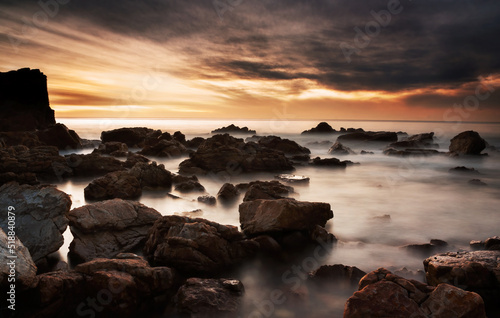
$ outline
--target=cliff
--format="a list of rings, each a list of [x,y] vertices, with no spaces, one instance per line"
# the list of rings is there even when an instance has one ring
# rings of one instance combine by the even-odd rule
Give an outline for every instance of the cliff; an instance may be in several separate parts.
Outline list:
[[[49,126],[55,124],[55,120],[54,111],[50,108],[47,87],[47,78],[40,70],[36,69],[23,68],[16,71],[5,72],[5,73],[0,72],[0,131],[24,131],[47,128]]]

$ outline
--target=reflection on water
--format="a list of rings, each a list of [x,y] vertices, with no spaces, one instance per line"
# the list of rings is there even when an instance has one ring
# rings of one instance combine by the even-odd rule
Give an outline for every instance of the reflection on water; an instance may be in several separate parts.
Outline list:
[[[500,196],[500,152],[490,152],[490,156],[475,158],[452,158],[445,156],[414,158],[389,157],[382,154],[384,144],[352,148],[358,153],[362,150],[374,151],[373,155],[345,155],[341,160],[351,160],[361,165],[348,166],[345,170],[301,166],[293,173],[310,177],[310,185],[294,185],[296,193],[292,196],[299,200],[326,202],[331,204],[335,217],[326,226],[341,241],[323,263],[356,266],[367,272],[382,267],[397,269],[404,267],[414,271],[423,270],[422,255],[410,255],[399,247],[406,244],[427,243],[433,238],[448,241],[450,250],[468,249],[468,241],[498,235]],[[434,131],[438,131],[440,151],[446,151],[451,137],[460,132],[469,129],[477,130],[491,145],[500,147],[500,124],[463,124],[459,126],[445,123],[359,122],[340,122],[333,128],[348,127],[361,127],[367,130],[406,131],[411,134]],[[224,224],[239,225],[238,206],[208,206],[196,201],[200,193],[183,194],[172,191],[179,199],[167,196],[165,191],[145,192],[140,201],[166,215],[203,209],[195,215]],[[122,121],[112,122],[112,126],[92,125],[85,121],[63,120],[69,128],[76,130],[83,138],[98,138],[101,130],[127,126],[144,126],[161,129],[173,133],[176,129],[187,133],[187,137],[204,136],[211,130],[229,124],[221,121],[178,121],[172,120]],[[337,136],[301,136],[300,131],[314,127],[318,122],[286,122],[279,131],[270,128],[277,126],[269,122],[257,121],[235,122],[235,124],[257,130],[259,135],[271,133],[292,139],[312,150],[312,156],[331,157],[327,152],[329,147],[335,140]],[[272,281],[254,264],[239,274],[246,287],[248,301],[257,301],[259,297],[276,288],[282,288],[283,280]],[[228,179],[200,177],[200,183],[205,187],[208,194],[215,196],[224,182],[240,183],[255,180],[273,180],[274,174],[236,175]],[[92,180],[82,179],[69,181],[58,184],[59,189],[70,194],[73,200],[73,208],[86,204],[82,190]],[[177,172],[179,163],[186,158],[168,159],[152,158],[172,172]],[[451,174],[448,170],[457,166],[475,167],[482,174],[476,175]],[[341,313],[345,299],[353,292],[349,290],[342,295],[333,311]],[[487,186],[475,186],[468,184],[469,179],[480,178]],[[71,238],[69,231],[65,233],[66,243],[61,252],[66,254]],[[309,144],[326,140],[332,143]]]

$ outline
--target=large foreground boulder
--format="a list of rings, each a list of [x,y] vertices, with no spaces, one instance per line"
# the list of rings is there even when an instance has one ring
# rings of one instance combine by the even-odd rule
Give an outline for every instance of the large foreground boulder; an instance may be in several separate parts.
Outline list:
[[[198,274],[219,273],[224,269],[241,262],[256,254],[259,244],[245,239],[242,233],[238,231],[237,227],[224,225],[198,218],[193,219],[174,215],[161,217],[155,222],[148,235],[148,239],[144,249],[144,253],[152,264],[169,266],[186,273]]]
[[[64,124],[58,123],[45,129],[37,131],[36,134],[41,142],[45,144],[45,145],[54,146],[61,150],[70,149],[78,149],[82,148],[82,141],[76,132],[67,128]]]
[[[427,281],[431,285],[437,285],[443,283],[451,284],[469,291],[476,292],[482,296],[487,306],[499,308],[498,299],[500,299],[500,251],[496,250],[490,251],[452,252],[435,255],[426,259],[424,263]]]
[[[37,267],[34,263],[28,250],[16,236],[14,235],[15,231],[10,231],[4,232],[0,227],[0,290],[10,286],[11,283],[15,283],[16,287],[20,289],[26,289],[30,287],[34,284],[37,271]]]
[[[408,280],[393,274],[383,267],[366,275],[359,283],[359,291],[354,293],[348,300],[345,305],[344,318],[381,317],[411,317],[420,318],[437,317],[486,318],[484,303],[479,294],[468,292],[448,284],[442,284],[435,288],[414,280]]]
[[[464,131],[451,139],[449,149],[450,152],[455,154],[472,155],[479,155],[486,147],[486,142],[477,132],[473,131]]]
[[[51,186],[39,186],[21,185],[14,182],[3,185],[0,189],[0,201],[4,207],[3,211],[0,215],[0,226],[7,234],[8,230],[8,216],[7,207],[12,206],[15,210],[15,217],[16,234],[21,241],[28,249],[35,263],[50,254],[57,251],[63,244],[64,240],[62,234],[65,231],[68,224],[68,220],[65,215],[69,210],[72,203],[69,195]]]
[[[70,228],[74,238],[70,246],[70,255],[77,260],[85,262],[100,257],[113,257],[120,253],[131,251],[138,248],[146,239],[148,231],[156,220],[161,217],[160,213],[153,209],[133,201],[126,201],[119,199],[112,200],[95,203],[71,210],[68,214]]]

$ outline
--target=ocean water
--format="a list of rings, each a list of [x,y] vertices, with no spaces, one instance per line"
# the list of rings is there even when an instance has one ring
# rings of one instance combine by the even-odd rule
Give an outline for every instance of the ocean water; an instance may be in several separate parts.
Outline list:
[[[390,157],[382,154],[385,145],[375,144],[367,146],[350,147],[358,153],[362,150],[374,151],[374,155],[350,155],[337,158],[361,163],[342,169],[335,169],[298,166],[294,174],[310,177],[310,185],[296,185],[294,198],[305,201],[328,202],[331,206],[335,216],[326,226],[340,241],[326,258],[299,264],[305,269],[323,264],[340,264],[355,266],[367,272],[383,267],[394,270],[404,268],[415,272],[423,270],[423,256],[411,254],[399,247],[406,244],[427,243],[433,238],[448,241],[448,251],[468,250],[470,240],[482,240],[495,235],[500,235],[500,151],[486,150],[489,156],[451,158],[447,156],[438,156],[411,158]],[[69,119],[59,118],[58,120],[77,132],[82,138],[99,139],[101,131],[122,127],[149,127],[169,132],[182,131],[188,139],[196,136],[209,137],[211,130],[232,124],[256,130],[258,135],[276,135],[294,140],[312,151],[311,157],[329,158],[328,150],[339,134],[326,136],[299,135],[302,131],[316,126],[319,121],[291,121],[277,120],[261,121],[130,119]],[[336,129],[352,127],[375,131],[403,131],[409,134],[435,132],[440,151],[447,151],[450,139],[461,131],[476,130],[491,145],[500,148],[500,123],[403,122],[381,121],[329,121],[330,125]],[[196,201],[200,193],[184,194],[171,191],[182,199],[173,199],[163,192],[144,193],[140,200],[145,205],[155,208],[164,215],[181,214],[199,209],[195,216],[204,218],[224,224],[239,225],[238,206],[207,206]],[[239,274],[247,290],[246,300],[249,314],[259,308],[258,299],[263,302],[272,289],[287,287],[287,280],[283,277],[272,283],[257,266],[249,266]],[[274,173],[251,175],[227,175],[215,178],[199,177],[208,194],[215,196],[224,182],[238,183],[256,180],[273,180]],[[72,196],[73,208],[85,205],[83,190],[92,179],[68,180],[57,184],[58,188]],[[331,308],[324,309],[329,313],[341,314],[350,290],[329,301]],[[173,172],[177,172],[179,163],[187,158],[151,158]],[[478,175],[464,175],[452,174],[447,170],[457,166],[473,167],[479,171]],[[69,230],[65,233],[65,244],[61,250],[63,257],[67,252],[71,237]],[[467,183],[471,179],[480,179],[488,186],[474,186]],[[283,317],[301,316],[296,312],[282,312]],[[390,214],[390,218],[378,218]]]

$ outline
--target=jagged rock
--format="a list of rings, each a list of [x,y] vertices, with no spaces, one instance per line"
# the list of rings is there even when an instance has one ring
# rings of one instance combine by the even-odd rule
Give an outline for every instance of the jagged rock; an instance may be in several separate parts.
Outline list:
[[[129,152],[127,155],[127,159],[126,160],[123,164],[123,166],[127,168],[131,168],[137,164],[138,163],[148,163],[150,160],[144,156],[141,155],[136,153]]]
[[[330,148],[328,151],[329,154],[348,155],[353,154],[357,154],[351,149],[343,145],[339,142],[335,142]]]
[[[243,234],[238,231],[237,227],[223,225],[203,219],[193,219],[174,215],[162,217],[155,222],[148,235],[148,239],[144,248],[144,252],[151,264],[170,266],[183,272],[200,274],[217,273],[231,266],[242,262],[257,253],[258,243],[244,239]]]
[[[333,213],[328,203],[304,202],[298,201],[291,199],[279,199],[275,200],[259,200],[244,202],[239,206],[241,228],[246,235],[253,236],[275,232],[313,230],[317,225],[324,227],[327,221],[333,217]]]
[[[310,154],[310,150],[308,148],[301,146],[294,141],[287,139],[283,139],[277,136],[266,136],[259,139],[258,144],[264,147],[275,150],[280,151],[288,155],[305,154]]]
[[[358,290],[348,300],[345,305],[344,318],[371,317],[419,317],[423,318],[432,317],[471,317],[485,318],[486,316],[483,302],[480,296],[474,293],[465,291],[447,284],[442,284],[435,288],[414,280],[408,280],[393,274],[383,267],[364,276],[360,282]]]
[[[344,127],[341,127],[340,130],[341,133],[345,133],[345,132],[349,133],[356,132],[364,132],[364,129],[360,128],[349,128],[345,129]]]
[[[185,136],[182,132],[178,131],[175,131],[173,135],[173,139],[174,139],[180,143],[184,145],[185,143],[186,145],[186,140]]]
[[[97,154],[73,154],[65,156],[67,165],[72,168],[74,175],[79,177],[102,176],[108,173],[118,171],[125,170],[124,164],[117,159],[112,157],[104,156]]]
[[[206,195],[204,196],[199,196],[197,199],[197,201],[208,205],[215,205],[216,203],[216,198],[213,196]]]
[[[36,69],[23,68],[16,71],[12,71],[4,73],[0,71],[0,131],[26,131],[46,128],[55,123],[54,111],[50,108],[47,87],[47,78],[40,70]]]
[[[256,134],[256,131],[254,130],[249,130],[248,127],[243,127],[241,128],[232,124],[231,125],[213,130],[211,133],[214,134],[234,133],[247,134]]]
[[[137,147],[142,148],[149,142],[155,142],[162,133],[160,130],[155,130],[143,127],[136,127],[132,128],[121,128],[108,131],[103,131],[101,134],[101,140],[103,143],[112,141],[125,143],[129,147]]]
[[[396,132],[386,132],[380,131],[382,132],[357,132],[349,133],[342,135],[337,138],[337,141],[356,142],[396,142],[398,139]]]
[[[383,151],[384,155],[395,156],[405,157],[412,156],[429,156],[443,154],[437,150],[433,149],[411,149],[399,150],[392,148],[388,148]]]
[[[68,149],[78,149],[82,148],[81,140],[77,133],[73,130],[68,129],[64,124],[58,123],[54,125],[42,130],[38,130],[36,133],[40,141],[46,145],[54,146],[61,150]]]
[[[125,143],[119,142],[107,142],[99,145],[98,149],[94,149],[93,153],[100,154],[106,154],[117,157],[127,157],[128,155],[128,147]]]
[[[44,257],[58,250],[63,244],[64,240],[62,234],[65,231],[68,224],[68,220],[65,215],[70,209],[72,202],[68,195],[52,186],[38,186],[22,185],[12,182],[4,185],[0,187],[0,200],[5,209],[9,206],[15,207],[16,221],[16,234],[23,244],[29,251],[32,258],[35,263]],[[8,214],[4,213],[0,215],[0,227],[8,234]]]
[[[247,189],[243,201],[250,201],[260,199],[279,199],[287,197],[290,194],[294,192],[293,187],[283,185],[283,184],[278,181],[267,181],[269,182],[261,181],[254,181],[247,184]],[[237,186],[238,188],[241,184]]]
[[[449,169],[449,172],[456,173],[464,173],[479,174],[479,171],[473,168],[468,168],[464,166],[457,166],[457,167]]]
[[[149,156],[166,157],[178,157],[182,155],[187,153],[186,147],[180,142],[176,140],[171,140],[161,139],[156,144],[149,146],[145,146],[138,154]]]
[[[442,283],[447,283],[462,288],[466,290],[475,292],[482,296],[485,302],[487,307],[495,307],[498,309],[498,300],[500,296],[500,251],[491,251],[453,252],[435,255],[424,260],[424,266],[426,273],[427,282],[431,285],[436,286]]]
[[[224,202],[231,202],[235,201],[238,197],[239,196],[239,192],[238,190],[233,184],[229,183],[225,183],[218,192],[217,197],[218,200]]]
[[[237,315],[241,303],[244,290],[243,284],[240,281],[231,279],[211,279],[189,278],[179,290],[176,296],[176,307],[179,312],[192,318],[213,317],[233,317]]]
[[[309,130],[304,131],[300,134],[329,134],[334,133],[337,131],[336,130],[332,128],[329,124],[325,122],[320,122],[316,127],[312,128]]]
[[[473,131],[464,131],[451,139],[449,149],[450,153],[458,154],[473,155],[479,155],[486,147],[486,142],[477,132]]]
[[[326,285],[334,285],[337,289],[339,285],[345,287],[356,286],[357,288],[359,281],[367,274],[356,267],[347,266],[339,264],[335,265],[324,265],[312,272],[309,276],[309,280],[322,287]]]
[[[340,168],[344,168],[348,165],[347,164],[348,161],[340,161],[339,159],[335,158],[327,158],[323,159],[319,157],[317,157],[312,160],[311,165],[316,166],[323,166]]]
[[[5,232],[0,227],[0,286],[3,291],[5,287],[8,291],[11,283],[15,283],[16,287],[21,290],[29,288],[35,283],[35,279],[37,272],[37,268],[32,259],[28,250],[15,235],[15,231],[9,231]],[[11,266],[13,263],[15,271],[13,272]],[[15,258],[9,258],[9,256],[16,257]],[[15,281],[11,280],[15,277]]]
[[[438,144],[434,143],[434,133],[432,132],[430,133],[424,133],[410,136],[400,141],[390,144],[389,147],[398,148],[439,148]]]
[[[142,192],[141,182],[127,171],[117,171],[115,172],[111,172],[102,177],[97,178],[87,185],[84,190],[84,195],[87,200],[104,200],[116,198],[127,199],[135,199],[141,196]]]
[[[99,202],[71,210],[68,214],[70,228],[74,238],[70,246],[70,255],[80,261],[87,261],[101,257],[113,257],[118,254],[131,251],[139,247],[145,241],[148,231],[156,220],[161,217],[161,214],[155,210],[133,201],[126,201],[119,199]]]

